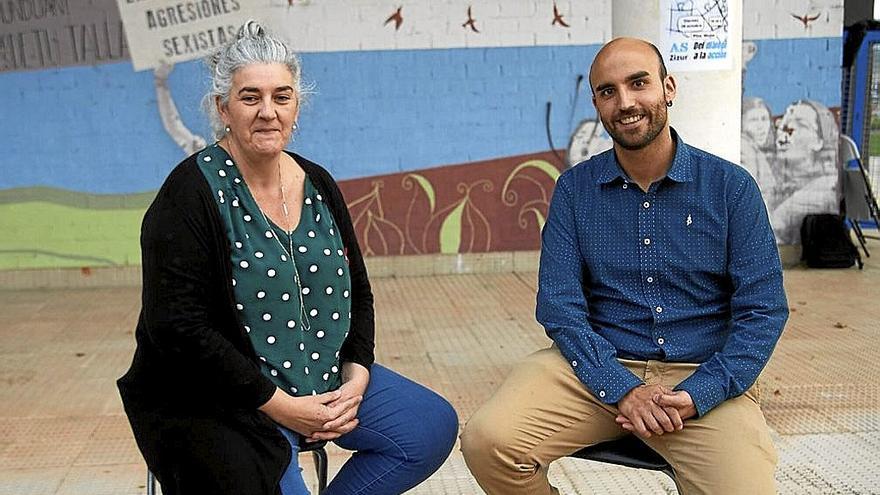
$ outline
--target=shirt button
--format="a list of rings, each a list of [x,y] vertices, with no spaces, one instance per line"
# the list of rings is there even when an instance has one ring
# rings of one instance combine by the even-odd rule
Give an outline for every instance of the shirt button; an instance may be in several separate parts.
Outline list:
[[[665,341],[661,336],[660,338],[658,338],[657,342],[659,345],[663,345]]]
[[[600,398],[604,398],[606,395],[605,391],[604,390],[600,390],[598,395],[599,395]]]
[[[653,277],[649,276],[650,277],[647,277],[646,281],[649,283],[653,283],[654,280]]]
[[[647,201],[646,200],[643,204],[643,207],[647,209],[648,208],[650,207],[650,203]]]
[[[625,182],[622,186],[623,189],[627,189],[628,188],[628,184],[626,183]]]
[[[662,313],[663,309],[662,307],[658,306],[655,309],[655,311],[658,313]]]
[[[645,238],[644,240],[644,244],[646,245],[650,245],[651,241],[649,238]]]

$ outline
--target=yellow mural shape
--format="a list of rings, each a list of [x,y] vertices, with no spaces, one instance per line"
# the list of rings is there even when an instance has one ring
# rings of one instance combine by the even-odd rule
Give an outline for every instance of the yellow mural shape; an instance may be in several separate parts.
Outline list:
[[[443,221],[440,231],[440,251],[444,254],[458,254],[461,243],[462,214],[467,203],[467,198],[463,198],[458,204]]]

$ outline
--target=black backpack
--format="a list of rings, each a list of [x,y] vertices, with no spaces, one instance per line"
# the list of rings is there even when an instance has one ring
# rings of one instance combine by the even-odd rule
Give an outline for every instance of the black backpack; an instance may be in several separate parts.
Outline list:
[[[810,268],[849,268],[857,262],[860,270],[864,267],[860,254],[851,239],[842,217],[834,214],[809,214],[804,217],[801,227],[802,258]]]

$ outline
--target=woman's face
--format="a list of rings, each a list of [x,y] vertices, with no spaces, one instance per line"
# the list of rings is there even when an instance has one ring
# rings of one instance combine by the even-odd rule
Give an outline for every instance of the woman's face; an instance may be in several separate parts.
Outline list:
[[[822,149],[823,143],[820,135],[818,114],[815,109],[805,103],[796,103],[789,106],[778,125],[777,136],[777,147],[781,157],[797,161],[810,160],[814,153]]]
[[[289,141],[293,126],[298,116],[298,96],[295,92],[292,74],[286,65],[277,63],[251,64],[240,68],[234,73],[228,101],[225,105],[218,100],[218,110],[225,125],[229,127],[228,138],[245,151],[251,154],[262,155],[279,155]]]
[[[759,145],[766,143],[770,133],[771,128],[770,115],[763,107],[757,107],[747,111],[743,117],[742,127],[745,132],[753,141]]]

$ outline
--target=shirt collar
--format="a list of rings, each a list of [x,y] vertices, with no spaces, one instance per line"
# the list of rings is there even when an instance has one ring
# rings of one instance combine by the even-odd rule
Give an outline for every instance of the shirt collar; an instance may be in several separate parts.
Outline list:
[[[676,144],[676,149],[672,164],[665,177],[677,182],[690,182],[694,180],[693,168],[690,149],[683,141],[675,130],[670,127],[672,137]],[[631,182],[623,169],[618,162],[615,154],[612,149],[605,154],[605,159],[600,163],[601,169],[597,177],[597,183],[601,184],[605,184],[620,180]]]

